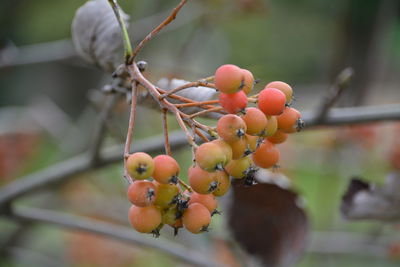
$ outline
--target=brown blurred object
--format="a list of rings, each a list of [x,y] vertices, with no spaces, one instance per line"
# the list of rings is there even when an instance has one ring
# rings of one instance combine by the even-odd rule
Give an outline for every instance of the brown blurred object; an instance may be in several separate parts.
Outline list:
[[[216,261],[224,265],[225,266],[236,267],[240,267],[241,265],[237,258],[233,253],[231,249],[230,244],[226,241],[222,239],[217,239],[217,238],[213,240],[214,244],[213,243],[215,256]]]
[[[244,186],[241,181],[235,180],[233,186],[233,198],[229,213],[229,224],[235,239],[247,252],[262,262],[264,266],[287,266],[295,263],[303,252],[306,244],[308,232],[308,222],[307,217],[303,209],[298,206],[298,195],[291,191],[282,188],[273,184],[261,183],[250,186]]]
[[[236,0],[237,4],[237,5],[240,9],[245,11],[248,12],[254,12],[263,13],[268,11],[267,5],[264,1],[258,0]]]
[[[80,265],[89,266],[109,267],[110,266],[135,266],[133,262],[138,250],[131,245],[127,245],[118,241],[111,240],[91,233],[82,232],[66,233],[67,245],[68,243],[66,250],[67,258],[71,260],[71,263]]]
[[[27,159],[32,156],[38,143],[39,139],[38,135],[33,133],[5,133],[0,135],[0,184],[7,180],[11,178],[21,171],[24,167]]]
[[[389,258],[393,260],[400,261],[400,244],[399,242],[397,243],[392,243],[388,248],[388,254]]]
[[[378,136],[377,128],[377,124],[368,124],[364,125],[359,125],[349,126],[343,127],[337,130],[336,139],[336,145],[347,145],[351,143],[354,144],[358,144],[364,148],[373,148],[376,143]]]

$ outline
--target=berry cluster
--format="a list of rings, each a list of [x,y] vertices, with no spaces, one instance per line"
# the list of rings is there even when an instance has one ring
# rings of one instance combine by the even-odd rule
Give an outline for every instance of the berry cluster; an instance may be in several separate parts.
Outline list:
[[[293,90],[287,83],[277,81],[269,83],[258,95],[248,96],[255,83],[254,78],[251,72],[233,65],[223,65],[216,70],[214,78],[215,87],[220,93],[218,101],[225,113],[218,121],[215,130],[218,139],[205,142],[199,146],[193,143],[194,149],[193,158],[194,164],[188,170],[189,186],[179,179],[180,167],[174,158],[168,155],[159,155],[153,158],[147,154],[142,152],[131,154],[127,157],[125,167],[128,174],[135,181],[129,185],[128,198],[133,205],[129,211],[129,218],[132,225],[138,232],[147,233],[152,233],[157,236],[164,225],[169,225],[175,229],[175,233],[182,227],[195,234],[207,231],[212,215],[218,213],[216,197],[226,194],[230,187],[230,178],[243,179],[246,185],[252,185],[254,181],[254,174],[258,168],[267,168],[276,167],[279,160],[280,154],[275,145],[284,142],[289,134],[300,130],[303,125],[300,112],[290,106],[292,101]],[[248,107],[248,103],[254,103],[254,107]]]

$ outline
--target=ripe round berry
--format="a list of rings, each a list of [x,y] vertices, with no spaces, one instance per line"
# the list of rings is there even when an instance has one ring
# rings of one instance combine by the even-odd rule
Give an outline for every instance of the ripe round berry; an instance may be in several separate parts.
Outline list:
[[[154,164],[155,166],[154,171],[152,177],[157,181],[164,184],[171,183],[177,183],[177,179],[180,169],[179,165],[175,159],[168,155],[159,155],[154,158]]]
[[[208,194],[212,192],[216,189],[218,183],[215,179],[215,175],[214,174],[218,172],[208,172],[204,170],[197,165],[195,166],[191,166],[188,171],[188,175],[189,183],[193,190],[198,193],[203,194]]]
[[[242,91],[238,91],[238,92],[230,94],[222,93],[220,93],[219,98],[219,104],[223,107],[226,112],[233,114],[235,114],[245,109],[247,105],[247,98],[246,94]]]
[[[215,211],[218,205],[218,202],[216,198],[213,194],[199,194],[195,192],[192,192],[190,196],[189,205],[195,203],[199,203],[205,206],[209,211],[211,213]]]
[[[232,149],[230,145],[228,143],[221,139],[217,139],[210,142],[217,145],[222,149],[222,150],[224,153],[226,158],[225,165],[232,159]]]
[[[246,173],[252,165],[252,160],[250,156],[246,156],[248,157],[244,157],[237,160],[233,160],[228,164],[225,167],[226,172],[231,176],[238,179],[245,177]]]
[[[285,107],[286,100],[286,96],[280,90],[273,88],[264,88],[260,93],[258,97],[258,106],[261,111],[266,115],[278,115],[282,113]]]
[[[206,231],[211,221],[211,216],[209,211],[206,207],[199,203],[194,203],[189,205],[189,206],[185,211],[183,215],[182,220],[184,227],[190,232],[196,234]]]
[[[260,145],[262,143],[263,139],[262,137],[249,135],[246,134],[245,138],[246,142],[246,150],[245,154],[248,155],[256,151],[256,150]]]
[[[155,184],[156,190],[156,197],[154,203],[156,205],[163,208],[169,207],[171,205],[175,202],[180,193],[179,187],[177,185],[173,184],[163,184],[156,182],[158,181],[153,181],[153,184]]]
[[[278,162],[280,155],[279,151],[273,144],[266,140],[264,140],[264,141],[256,151],[252,155],[253,162],[258,166],[262,168],[269,168],[273,166]]]
[[[137,206],[141,207],[153,205],[155,198],[156,189],[155,185],[151,182],[146,180],[135,180],[129,187],[127,193],[128,198],[131,203]]]
[[[291,103],[293,96],[293,90],[291,87],[291,86],[284,82],[280,81],[274,81],[266,85],[267,88],[273,88],[277,89],[281,91],[285,94],[286,99],[286,103],[289,104]]]
[[[126,161],[126,168],[128,172],[128,173],[133,179],[142,180],[149,178],[152,174],[154,170],[154,162],[151,156],[146,153],[142,152],[136,152],[136,153],[129,155]]]
[[[280,144],[286,141],[288,136],[286,133],[280,130],[279,130],[272,136],[267,138],[268,141],[275,144]]]
[[[267,126],[262,136],[263,137],[269,137],[274,135],[278,128],[278,124],[276,116],[267,116],[267,120],[268,120]]]
[[[254,86],[254,77],[252,73],[248,70],[246,69],[242,69],[244,79],[243,80],[243,85],[242,89],[245,94],[248,95],[250,93]]]
[[[237,92],[241,89],[243,82],[243,78],[244,80],[242,69],[237,66],[231,64],[227,64],[221,66],[216,70],[214,78],[215,85],[218,90],[223,93],[228,93],[228,94]]]
[[[277,116],[278,129],[279,129],[286,133],[293,133],[297,131],[299,126],[298,123],[299,120],[301,115],[299,111],[293,108],[289,107],[284,109],[284,111],[281,115]]]
[[[132,205],[129,211],[128,217],[131,224],[134,229],[139,232],[144,233],[150,233],[156,229],[162,222],[162,218],[160,210],[156,206],[139,207]]]
[[[239,116],[231,114],[228,114],[223,116],[218,120],[217,125],[217,132],[220,137],[225,141],[227,142],[231,142],[236,141],[242,138],[246,132],[247,129],[246,124]]]
[[[220,169],[224,166],[227,159],[225,154],[221,147],[214,143],[208,142],[209,143],[204,143],[198,147],[195,153],[195,157],[196,163],[197,164],[202,168],[207,171],[213,172],[214,171]]]
[[[215,178],[217,182],[217,188],[211,193],[214,195],[219,197],[224,195],[229,191],[230,185],[230,179],[228,175],[225,171],[219,171],[215,173]]]
[[[262,134],[267,126],[268,121],[265,115],[262,111],[257,108],[251,107],[250,107],[245,110],[245,114],[240,117],[245,121],[247,128],[247,129],[246,133],[252,135],[258,135]]]
[[[245,138],[243,138],[236,141],[228,143],[231,147],[232,151],[232,159],[235,160],[240,158],[246,156],[247,152],[247,142]]]

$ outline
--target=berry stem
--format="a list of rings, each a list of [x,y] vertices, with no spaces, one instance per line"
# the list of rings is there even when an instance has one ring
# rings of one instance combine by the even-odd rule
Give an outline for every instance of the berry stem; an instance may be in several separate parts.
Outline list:
[[[130,41],[129,35],[127,31],[127,26],[126,28],[125,22],[121,15],[120,8],[117,3],[117,0],[108,0],[109,3],[112,8],[120,26],[122,37],[124,44],[125,63],[128,65],[132,63],[133,61],[132,51],[132,47]]]
[[[126,140],[124,151],[124,176],[128,183],[130,185],[133,181],[129,174],[128,173],[126,166],[126,162],[130,152],[131,145],[132,139],[132,135],[135,123],[136,108],[137,104],[137,94],[138,96],[137,84],[135,80],[132,84],[132,91],[131,108],[130,113],[129,122]]]
[[[201,111],[197,112],[190,115],[189,116],[190,119],[194,118],[198,116],[203,115],[207,113],[219,111],[221,111],[224,109],[221,107],[215,107],[213,108],[208,109]]]
[[[187,185],[184,181],[178,178],[178,183],[183,187],[190,192],[193,192],[193,188],[192,190],[191,186]]]
[[[219,100],[210,100],[208,101],[197,102],[189,103],[179,104],[175,104],[176,107],[179,108],[189,107],[200,106],[212,104],[218,104],[219,102]]]
[[[163,110],[162,108],[162,115],[163,129],[165,141],[164,147],[165,145],[165,153],[170,156],[172,156],[171,150],[169,142],[168,129],[167,116],[167,112],[168,110],[164,108]]]
[[[137,45],[132,54],[129,61],[131,64],[136,56],[147,42],[149,41],[155,36],[166,26],[173,21],[176,17],[181,8],[185,5],[188,0],[181,0],[179,4],[175,7],[169,16],[160,24],[155,28]]]

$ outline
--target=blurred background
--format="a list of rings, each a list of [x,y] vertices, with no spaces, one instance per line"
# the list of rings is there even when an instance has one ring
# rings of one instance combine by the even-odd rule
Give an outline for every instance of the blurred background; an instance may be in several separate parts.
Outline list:
[[[400,103],[400,3],[396,0],[305,0],[301,1],[279,0],[192,0],[186,5],[173,23],[143,49],[137,59],[148,62],[147,78],[155,82],[163,77],[175,77],[192,81],[212,75],[218,66],[229,63],[248,69],[260,80],[257,91],[270,81],[282,80],[293,86],[296,99],[294,106],[301,111],[316,109],[338,73],[350,65],[355,71],[349,88],[339,100],[338,107]],[[0,6],[0,185],[4,186],[26,175],[86,151],[91,143],[98,113],[106,100],[100,88],[111,81],[111,75],[83,61],[76,53],[71,41],[71,24],[76,10],[87,1],[82,0],[62,1],[38,0],[2,0]],[[352,176],[360,176],[371,182],[382,183],[386,175],[394,168],[392,150],[399,144],[400,124],[396,122],[383,122],[356,126],[322,127],[307,129],[294,135],[281,147],[281,170],[291,181],[304,202],[310,225],[310,236],[305,253],[296,266],[400,266],[400,226],[393,223],[343,220],[339,211],[341,197]],[[22,227],[6,217],[0,217],[0,239],[4,245],[0,247],[0,266],[177,266],[180,262],[169,255],[86,233],[66,231],[43,223]],[[125,197],[126,186],[122,178],[122,161],[78,176],[62,184],[19,199],[18,203],[76,214],[128,226],[126,213],[129,205]],[[228,250],[227,240],[232,240],[226,225],[226,213],[214,220],[210,233],[194,237],[185,233],[174,239],[171,231],[162,234],[162,239],[183,243],[234,267],[234,253]],[[119,2],[130,18],[130,32],[134,45],[153,27],[159,24],[178,1],[151,0],[147,1],[125,0]],[[134,141],[161,134],[162,129],[160,113],[141,106]],[[128,104],[121,100],[114,113],[104,146],[123,144],[128,118]],[[191,164],[189,147],[173,151],[184,170]],[[346,250],[341,244],[355,244]],[[10,233],[19,233],[10,242]],[[171,128],[178,129],[171,118]],[[141,24],[140,28],[135,27],[135,21]]]

